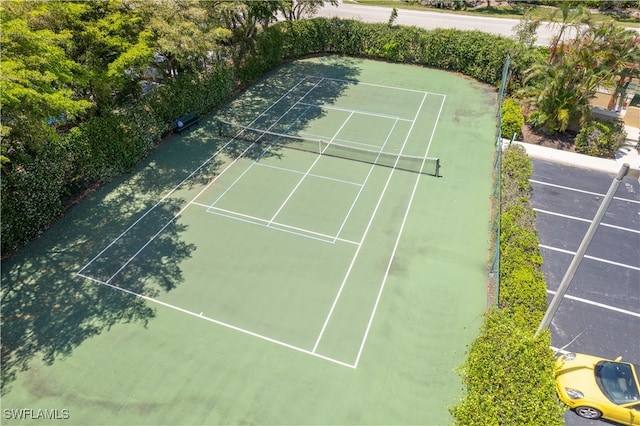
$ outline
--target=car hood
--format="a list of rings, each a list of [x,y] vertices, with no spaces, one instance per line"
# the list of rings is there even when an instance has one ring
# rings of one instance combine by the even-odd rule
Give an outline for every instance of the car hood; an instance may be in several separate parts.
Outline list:
[[[561,356],[556,362],[557,369],[556,372],[556,378],[557,386],[563,388],[571,388],[579,391],[583,393],[585,399],[600,401],[607,403],[611,403],[602,392],[596,382],[594,374],[595,365],[603,359],[583,354],[577,354],[573,360],[569,361],[564,361]]]

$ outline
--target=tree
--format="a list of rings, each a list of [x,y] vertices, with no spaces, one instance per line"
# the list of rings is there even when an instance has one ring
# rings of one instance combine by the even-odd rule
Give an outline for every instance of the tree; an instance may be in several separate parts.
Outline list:
[[[321,7],[326,3],[324,0],[281,0],[279,9],[287,21],[297,20],[306,17],[310,17],[316,14]],[[334,6],[338,6],[338,0],[330,0],[327,2]]]
[[[567,2],[559,4],[557,9],[554,10],[551,16],[552,23],[550,25],[554,28],[558,28],[558,33],[553,37],[550,48],[551,53],[549,59],[549,63],[553,63],[559,51],[563,49],[566,34],[569,29],[575,29],[575,39],[580,38],[583,26],[591,24],[591,16],[588,10],[581,6],[574,7],[571,3]],[[558,23],[554,21],[559,13],[562,17]]]
[[[608,67],[612,76],[612,81],[607,84],[608,88],[613,89],[613,93],[609,103],[608,108],[612,110],[623,106],[627,88],[633,78],[640,78],[640,38],[635,31],[625,29],[608,22],[594,29],[592,37],[593,43],[596,51],[601,52],[599,56],[600,66]]]
[[[116,0],[103,0],[86,3],[88,9],[74,22],[69,23],[74,35],[72,48],[70,52],[71,58],[83,66],[87,74],[88,84],[87,96],[95,105],[98,112],[112,108],[116,100],[131,96],[136,96],[139,92],[138,79],[139,75],[153,59],[153,51],[149,45],[150,33],[145,27],[145,23],[139,9],[128,3]]]
[[[537,86],[537,110],[530,116],[530,122],[535,126],[544,128],[547,132],[565,131],[571,122],[586,123],[590,118],[591,107],[590,102],[600,87],[624,89],[624,82],[631,76],[637,75],[640,59],[640,48],[635,33],[616,26],[611,23],[595,24],[580,32],[580,37],[558,45],[552,61],[539,62],[527,71],[527,80]]]
[[[388,24],[391,28],[395,23],[397,19],[398,15],[398,13],[397,8],[393,7],[395,8],[393,8],[388,21]]]
[[[511,29],[515,34],[515,39],[519,42],[523,44],[527,48],[533,48],[537,40],[537,31],[541,23],[541,18],[532,18],[530,14],[525,14],[524,16],[518,24]]]
[[[231,36],[231,31],[221,27],[222,19],[216,8],[220,2],[197,2],[186,0],[178,0],[170,2],[158,1],[137,0],[130,3],[134,8],[139,9],[146,23],[146,29],[149,33],[149,44],[158,55],[152,66],[160,69],[160,75],[173,77],[183,71],[196,73],[202,71],[215,61],[222,50],[222,46]]]
[[[55,135],[48,123],[69,120],[82,114],[91,107],[91,103],[78,97],[84,78],[84,72],[79,64],[68,58],[65,50],[72,41],[72,33],[66,30],[56,32],[46,28],[33,29],[30,25],[31,4],[9,3],[1,8],[2,46],[3,53],[1,61],[2,73],[0,98],[2,105],[2,138],[3,150],[7,158],[11,158],[19,144],[22,150],[34,153],[39,152]]]

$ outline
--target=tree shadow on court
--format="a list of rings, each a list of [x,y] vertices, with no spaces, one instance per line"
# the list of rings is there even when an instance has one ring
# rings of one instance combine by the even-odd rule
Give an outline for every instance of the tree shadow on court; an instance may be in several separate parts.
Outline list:
[[[63,218],[40,237],[3,262],[0,287],[2,337],[0,350],[1,364],[1,395],[7,394],[20,371],[28,369],[32,360],[40,358],[50,365],[61,357],[70,356],[84,341],[107,331],[118,324],[135,322],[145,327],[156,314],[156,310],[136,294],[153,297],[176,288],[185,281],[179,265],[197,249],[181,237],[187,226],[173,219],[204,185],[208,185],[229,161],[241,155],[250,159],[279,154],[274,148],[265,153],[263,147],[218,136],[215,117],[204,117],[200,125],[184,135],[169,137],[132,173],[103,186],[67,212]],[[221,117],[246,125],[260,115],[266,124],[277,119],[282,112],[262,113],[294,85],[308,76],[328,76],[339,81],[314,92],[314,104],[332,103],[348,88],[359,72],[354,60],[347,59],[324,63],[300,62],[292,67],[284,65],[235,98],[231,104],[220,111]],[[301,126],[326,114],[321,108],[312,108],[295,122]],[[106,247],[108,256],[102,264],[98,254]],[[92,265],[83,273],[93,279],[88,279],[77,274],[85,265]],[[214,155],[224,147],[228,157]],[[120,291],[104,284],[107,283],[127,291]],[[131,233],[124,232],[137,222]],[[133,235],[130,241],[121,235]]]
[[[199,170],[197,178],[183,182],[179,189],[187,191],[201,181],[211,180],[221,161],[210,157],[215,147],[202,141],[195,133],[167,141],[133,173],[104,186],[67,212],[64,218],[40,237],[3,262],[1,274],[2,284],[0,292],[2,306],[1,375],[2,384],[1,395],[7,394],[19,371],[28,369],[31,361],[36,357],[51,365],[57,358],[69,356],[85,340],[105,332],[117,324],[137,323],[145,327],[155,315],[155,309],[141,298],[79,276],[77,272],[135,222],[140,220],[134,229],[140,228],[140,238],[112,246],[108,253],[108,259],[117,259],[109,267],[117,270],[125,259],[135,257],[117,277],[113,284],[134,293],[149,296],[174,289],[184,281],[180,265],[196,248],[180,238],[187,226],[171,220],[191,200],[183,196],[168,195],[173,188],[209,159]],[[134,257],[143,244],[142,238],[153,236],[161,230],[152,243]],[[152,207],[154,212],[140,219]]]
[[[356,79],[360,72],[358,61],[351,58],[333,57],[320,57],[318,62],[296,62],[294,67],[286,63],[266,74],[264,78],[238,94],[227,106],[218,111],[215,117],[225,121],[253,128],[259,131],[239,132],[229,128],[222,137],[228,144],[224,152],[233,158],[241,156],[254,160],[259,158],[282,155],[279,146],[270,146],[274,142],[282,146],[298,143],[296,140],[274,136],[262,137],[260,130],[266,130],[278,134],[286,134],[296,136],[296,129],[304,129],[311,122],[326,116],[326,110],[318,107],[309,107],[302,112],[289,110],[299,100],[305,104],[314,106],[331,105],[351,86],[357,84]],[[316,85],[322,78],[326,79],[320,84]],[[250,145],[257,139],[258,145]],[[269,151],[264,150],[269,145]]]

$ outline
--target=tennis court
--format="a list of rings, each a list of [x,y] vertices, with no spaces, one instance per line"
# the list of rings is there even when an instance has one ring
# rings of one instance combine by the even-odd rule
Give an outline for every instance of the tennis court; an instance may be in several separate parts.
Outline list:
[[[463,362],[466,346],[476,334],[486,304],[485,289],[491,179],[494,95],[491,90],[459,77],[421,68],[324,56],[288,64],[266,76],[190,132],[171,138],[138,172],[106,193],[96,195],[102,232],[91,235],[77,248],[73,281],[80,287],[92,286],[127,303],[140,300],[158,312],[145,329],[120,326],[82,343],[71,356],[39,371],[66,388],[58,399],[32,393],[33,370],[18,378],[4,405],[53,404],[70,410],[82,424],[97,415],[107,423],[320,423],[324,424],[405,423],[440,424],[448,421],[447,408],[461,389],[454,369]],[[156,407],[149,418],[136,409],[128,410],[131,399]],[[85,407],[79,394],[120,403]],[[288,405],[301,392],[306,394],[299,406]],[[206,408],[195,402],[206,394]],[[85,373],[71,379],[70,369]],[[97,363],[104,372],[86,368]]]
[[[423,163],[432,163],[430,175],[436,176],[436,160],[427,156],[447,96],[441,94],[317,76],[304,76],[249,123],[249,127],[219,121],[220,147],[210,159],[223,158],[224,167],[178,213],[164,222],[154,214],[155,205],[78,271],[80,275],[101,284],[135,293],[120,276],[145,251],[156,252],[154,240],[161,239],[165,227],[183,224],[196,234],[187,241],[199,248],[191,260],[209,283],[198,287],[198,302],[185,301],[172,308],[274,343],[350,367],[357,367],[406,219],[417,186],[424,178]],[[206,162],[174,189],[177,193],[206,167]],[[327,106],[323,99],[340,92],[339,100]],[[413,171],[403,163],[415,163]]]

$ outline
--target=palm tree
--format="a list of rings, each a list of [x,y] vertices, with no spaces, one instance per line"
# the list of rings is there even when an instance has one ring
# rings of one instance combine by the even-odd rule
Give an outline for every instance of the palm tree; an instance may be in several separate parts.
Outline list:
[[[565,47],[565,37],[568,30],[573,28],[575,31],[575,39],[580,38],[584,25],[591,26],[591,15],[589,11],[581,6],[572,8],[570,3],[565,3],[561,2],[551,15],[551,24],[552,29],[558,28],[558,32],[553,38],[550,47],[551,53],[549,59],[549,63],[553,63],[557,56],[559,51]],[[561,15],[559,21],[554,21],[559,14]]]
[[[571,122],[582,123],[590,119],[591,102],[600,87],[616,88],[613,102],[624,90],[624,84],[632,78],[640,75],[640,46],[639,39],[635,33],[616,26],[611,23],[606,23],[595,26],[590,25],[579,33],[578,37],[569,42],[555,45],[563,47],[553,50],[553,59],[545,63],[539,62],[525,71],[527,81],[536,82],[538,90],[536,100],[537,111],[532,116],[534,126],[543,128],[548,132],[565,131]],[[556,37],[556,41],[563,39],[561,35]],[[566,26],[561,28],[562,33],[566,30]]]
[[[626,88],[633,78],[640,78],[640,38],[635,31],[629,30],[611,24],[607,24],[597,28],[594,32],[594,43],[602,54],[604,64],[608,69],[611,75],[611,82],[604,87],[611,86],[613,89],[613,94],[608,105],[609,109],[613,109],[617,106],[621,106],[625,97]]]

